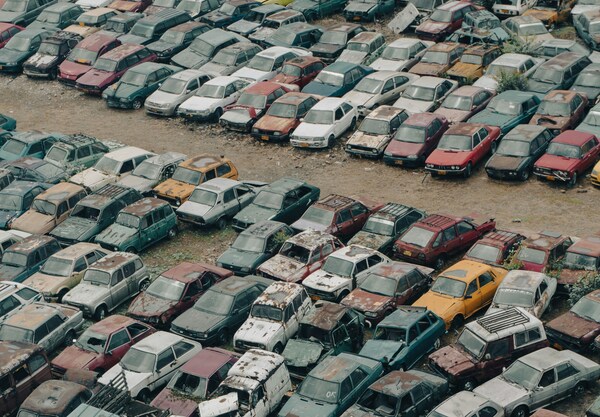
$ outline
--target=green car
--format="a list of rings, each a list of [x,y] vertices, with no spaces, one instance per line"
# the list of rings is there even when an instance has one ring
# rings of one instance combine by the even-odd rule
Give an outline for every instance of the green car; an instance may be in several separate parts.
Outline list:
[[[177,72],[181,71],[181,68],[175,66],[153,62],[145,62],[128,69],[121,79],[103,92],[102,96],[107,102],[108,107],[139,110],[142,107],[147,97],[157,90],[164,80]]]
[[[52,32],[45,29],[37,29],[33,28],[21,31],[12,37],[0,51],[0,72],[9,73],[17,73],[22,71],[23,63],[29,58],[37,52],[43,40],[49,36]]]
[[[271,220],[280,221],[289,224],[299,219],[307,208],[314,202],[318,201],[320,194],[320,189],[314,186],[301,181],[289,178],[281,178],[261,189],[251,204],[240,211],[233,219],[232,225],[235,230],[241,231],[262,220]]]
[[[115,223],[96,236],[95,242],[107,249],[115,251],[123,251],[137,253],[165,238],[174,238],[177,232],[177,222],[175,213],[171,207],[166,201],[155,198],[145,198],[123,208],[117,216]]]
[[[383,375],[384,370],[382,364],[378,361],[348,353],[342,353],[337,356],[329,356],[325,358],[310,372],[296,391],[279,411],[278,417],[306,416],[319,417],[338,417],[355,402],[370,385]]]
[[[350,0],[344,10],[344,16],[347,21],[358,22],[374,22],[376,18],[380,18],[393,13],[395,6],[395,0]]]
[[[342,11],[346,5],[346,0],[294,0],[288,7],[304,14],[306,20],[310,22],[323,17]]]
[[[470,123],[479,123],[491,126],[498,126],[501,130],[501,135],[503,136],[519,124],[527,124],[535,113],[540,103],[540,99],[535,93],[512,90],[508,90],[501,93],[493,98],[484,110],[471,117],[468,121]]]
[[[6,115],[2,114],[0,114],[0,130],[8,131],[12,131],[16,129],[17,124],[16,120]]]
[[[32,23],[28,25],[29,29],[33,28],[46,29],[50,30],[55,29],[63,29],[75,23],[76,19],[85,11],[81,7],[75,4],[61,1],[46,8],[42,11]]]
[[[277,221],[262,221],[249,227],[240,234],[230,247],[216,261],[217,266],[228,269],[237,275],[242,276],[254,273],[261,264],[272,257],[277,254],[279,250],[285,241],[294,234],[293,230],[285,224]]]

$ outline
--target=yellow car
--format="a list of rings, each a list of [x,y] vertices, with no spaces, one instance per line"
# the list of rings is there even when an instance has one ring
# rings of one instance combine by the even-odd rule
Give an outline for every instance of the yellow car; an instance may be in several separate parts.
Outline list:
[[[443,319],[446,325],[446,329],[459,327],[463,324],[464,320],[490,304],[497,288],[507,273],[505,269],[467,260],[463,260],[442,272],[434,282],[430,290],[415,302],[412,306],[426,307]]]
[[[600,162],[598,162],[593,168],[590,177],[592,184],[596,186],[600,187]]]

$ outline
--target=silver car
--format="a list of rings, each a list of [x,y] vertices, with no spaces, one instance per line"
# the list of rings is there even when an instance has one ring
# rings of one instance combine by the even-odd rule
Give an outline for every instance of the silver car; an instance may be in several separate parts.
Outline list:
[[[147,113],[159,116],[171,116],[175,115],[179,105],[190,97],[193,96],[199,87],[212,78],[212,77],[203,71],[194,69],[189,69],[176,73],[169,77],[160,85],[159,89],[150,95],[146,100],[144,106]]]
[[[214,77],[230,75],[247,65],[248,63],[255,55],[263,50],[261,47],[253,43],[247,42],[239,42],[239,43],[231,45],[222,49],[215,55],[211,61],[199,68],[206,73]]]
[[[388,71],[407,71],[419,62],[422,56],[428,48],[435,44],[434,42],[408,38],[400,38],[387,45],[380,56],[369,66],[377,71],[387,70]]]
[[[175,152],[166,152],[166,153],[149,158],[136,167],[130,175],[120,180],[116,185],[132,188],[144,195],[149,195],[154,187],[160,183],[170,178],[179,164],[188,158],[187,155]]]
[[[504,417],[505,415],[501,406],[487,398],[472,392],[466,391],[460,391],[440,404],[427,415],[427,417],[476,417],[480,416],[485,417]]]

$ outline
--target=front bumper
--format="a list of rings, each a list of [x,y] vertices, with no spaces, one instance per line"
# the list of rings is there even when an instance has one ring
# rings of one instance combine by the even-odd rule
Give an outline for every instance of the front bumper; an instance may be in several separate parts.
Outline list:
[[[95,309],[93,309],[89,306],[84,304],[71,302],[67,301],[66,302],[62,301],[66,304],[75,308],[77,308],[82,311],[84,317],[89,318],[90,318],[94,315]]]
[[[108,107],[110,108],[131,109],[132,109],[132,101],[125,99],[111,98],[107,98],[106,101]]]
[[[22,71],[22,67],[20,64],[14,65],[10,65],[0,64],[0,72],[7,73],[17,73]]]
[[[23,73],[27,76],[33,78],[50,78],[50,73],[42,70],[40,70],[34,67],[32,68],[27,67],[23,67]],[[51,69],[47,69],[48,72]]]
[[[174,209],[178,208],[182,203],[181,199],[174,197],[164,195],[160,194],[154,194],[155,198],[161,199],[169,203],[173,208]]]
[[[76,88],[81,91],[87,94],[94,95],[101,95],[103,90],[103,88],[99,86],[93,86],[77,83],[75,84]]]
[[[415,167],[422,166],[424,162],[424,157],[418,156],[415,158],[409,158],[404,156],[400,156],[389,154],[384,153],[383,162],[389,165],[411,167]]]
[[[572,173],[570,173],[563,171],[552,170],[547,168],[534,168],[534,173],[539,179],[554,182],[569,182],[572,178]]]
[[[201,342],[204,345],[214,345],[217,340],[218,331],[204,332],[198,332],[181,328],[172,324],[170,330],[173,333],[178,334],[190,339]]]
[[[254,138],[262,141],[277,142],[287,141],[290,137],[289,133],[283,134],[279,132],[260,131],[256,132],[252,131],[251,136]]]
[[[431,173],[434,173],[440,176],[444,176],[446,175],[450,176],[455,175],[462,175],[465,171],[467,167],[462,168],[458,166],[441,166],[428,164],[425,166],[425,170]]]
[[[312,288],[306,287],[307,292],[311,299],[315,302],[321,300],[335,302],[337,301],[337,297],[335,293],[328,292],[317,290]]]
[[[264,344],[253,342],[246,341],[242,340],[236,340],[234,343],[234,350],[237,352],[243,353],[250,349],[256,349],[267,350],[267,346]]]
[[[240,123],[235,123],[221,118],[218,123],[223,127],[229,130],[237,131],[245,133],[249,133],[251,130],[253,124],[254,124],[253,120],[251,120],[247,122],[242,124]]]
[[[203,227],[207,225],[204,219],[204,218],[187,213],[176,213],[177,217],[178,217],[179,221],[186,223],[194,224],[198,226],[202,226]]]
[[[328,144],[326,138],[301,138],[292,136],[290,140],[291,146],[301,148],[313,148],[318,149],[327,148]]]
[[[383,154],[383,150],[375,148],[370,148],[361,146],[349,145],[345,145],[345,151],[350,154],[367,158],[376,159],[380,158]]]
[[[596,186],[600,187],[600,174],[596,174],[596,176],[593,172],[590,176],[590,180],[593,185]]]
[[[486,169],[486,172],[489,177],[494,179],[505,180],[517,180],[518,178],[518,171],[508,170],[507,170]]]
[[[77,77],[68,78],[64,77],[59,73],[58,77],[57,78],[58,81],[70,87],[76,87],[77,79]]]
[[[146,113],[161,116],[174,116],[176,107],[174,106],[164,107],[160,107],[146,102],[145,105],[145,109]]]

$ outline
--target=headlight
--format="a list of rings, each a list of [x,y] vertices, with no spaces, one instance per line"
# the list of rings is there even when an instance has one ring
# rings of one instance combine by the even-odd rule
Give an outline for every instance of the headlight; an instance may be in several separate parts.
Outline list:
[[[434,165],[432,164],[426,164],[426,167],[429,168],[433,168]]]
[[[377,314],[373,312],[366,312],[363,314],[367,317],[369,317],[373,318],[377,317]]]
[[[418,156],[413,154],[414,155],[409,155],[408,154],[407,159],[414,160],[418,159]]]
[[[553,129],[552,131],[551,129],[552,134],[555,136],[559,135],[561,132],[561,131],[557,129]]]
[[[235,346],[239,348],[243,347],[243,344],[241,340],[236,340],[235,345]]]
[[[180,206],[181,204],[181,202],[179,198],[178,197],[175,201],[176,206]]]
[[[105,93],[103,93],[102,96],[102,98],[106,100],[107,98],[108,100],[108,95]]]
[[[281,136],[281,132],[277,131],[274,131],[273,134],[275,136]]]
[[[451,168],[454,170],[458,170],[461,168],[458,166],[452,166]]]
[[[250,268],[248,267],[244,267],[239,269],[241,270],[239,271],[246,273],[250,272]]]
[[[253,128],[252,131],[254,133],[259,133],[259,130],[257,128]]]
[[[392,153],[386,152],[384,152],[384,156],[389,156],[389,157],[393,156]]]

